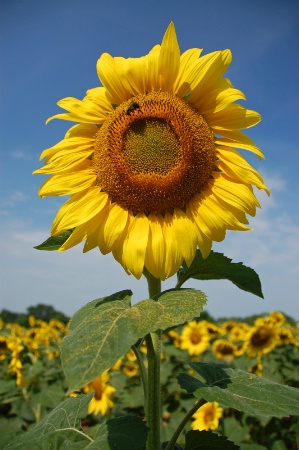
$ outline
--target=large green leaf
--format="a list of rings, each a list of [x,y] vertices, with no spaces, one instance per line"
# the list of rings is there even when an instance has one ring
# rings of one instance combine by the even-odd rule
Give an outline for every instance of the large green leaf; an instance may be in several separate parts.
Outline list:
[[[81,420],[87,413],[87,407],[94,393],[89,394],[67,399],[59,405],[37,425],[21,435],[16,439],[4,448],[8,450],[19,450],[30,449],[39,450],[62,449],[67,448],[73,450],[79,450],[83,449],[94,450],[137,450],[146,443],[148,430],[144,421],[136,415],[134,415],[112,419],[100,425],[94,438],[85,434],[81,427]]]
[[[185,450],[224,450],[222,449],[229,450],[240,450],[240,447],[227,439],[227,437],[218,435],[209,431],[200,431],[194,430],[187,433],[185,437],[186,441],[186,445]]]
[[[216,401],[224,407],[230,407],[247,413],[254,416],[261,416],[282,417],[292,415],[299,415],[299,389],[294,388],[264,379],[238,369],[233,369],[223,364],[209,363],[188,363],[201,377],[204,381],[185,373],[178,374],[178,380],[181,387],[199,398],[203,398],[207,401]]]
[[[97,432],[93,443],[88,446],[88,450],[137,450],[146,445],[148,429],[144,421],[138,415],[128,415],[128,416],[111,419],[100,425]]]
[[[201,253],[198,249],[195,257],[189,268],[184,261],[183,268],[179,272],[179,281],[178,285],[180,286],[190,278],[194,278],[200,280],[205,280],[226,279],[232,282],[239,288],[263,298],[260,281],[259,277],[255,271],[249,267],[243,265],[243,263],[232,263],[232,260],[220,253],[211,251],[209,255],[205,260],[202,256]]]
[[[132,291],[124,291],[90,302],[76,313],[70,323],[70,333],[63,340],[61,346],[61,354],[62,364],[69,387],[69,391],[73,391],[83,386],[111,367],[119,358],[123,356],[138,339],[155,330],[168,328],[190,320],[199,315],[206,302],[206,297],[202,292],[189,289],[177,289],[163,292],[156,300],[144,300],[132,306],[131,301]]]
[[[88,404],[93,396],[93,393],[85,395],[80,395],[74,398],[69,398],[65,400],[59,405],[47,416],[36,425],[9,444],[4,448],[11,450],[22,450],[26,449],[45,450],[56,448],[82,449],[88,446],[92,440],[81,430],[81,420],[87,413]]]
[[[59,235],[49,237],[47,240],[37,246],[34,247],[35,249],[40,250],[52,251],[57,250],[63,245],[65,241],[69,238],[73,231],[73,229],[64,232]]]

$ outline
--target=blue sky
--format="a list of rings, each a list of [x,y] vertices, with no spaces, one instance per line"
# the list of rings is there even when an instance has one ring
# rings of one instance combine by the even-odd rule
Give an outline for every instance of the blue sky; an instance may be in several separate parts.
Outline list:
[[[155,44],[160,42],[170,21],[174,21],[181,50],[199,46],[206,52],[228,48],[232,49],[233,61],[226,74],[234,85],[247,94],[246,106],[261,113],[263,122],[246,132],[264,152],[266,159],[261,161],[247,152],[245,156],[262,174],[271,191],[270,199],[264,193],[258,194],[262,207],[250,222],[255,231],[246,233],[228,232],[224,242],[214,245],[214,249],[255,269],[261,278],[265,300],[243,292],[227,281],[203,282],[191,281],[188,286],[203,290],[208,296],[207,309],[214,317],[252,314],[280,310],[299,319],[298,287],[299,269],[299,231],[297,134],[298,128],[298,84],[299,2],[295,0],[208,0],[128,1],[74,0],[0,0],[1,81],[1,151],[0,244],[1,248],[0,307],[22,312],[29,306],[39,303],[49,304],[70,315],[88,301],[128,288],[133,290],[135,302],[147,297],[146,279],[137,280],[127,276],[120,265],[109,255],[103,256],[96,250],[83,254],[80,246],[63,253],[37,251],[32,248],[47,238],[53,218],[65,198],[38,198],[37,191],[44,178],[30,173],[40,166],[39,157],[42,150],[58,142],[73,123],[55,120],[45,126],[45,119],[60,111],[55,102],[66,96],[82,98],[86,90],[99,85],[95,68],[96,60],[104,51],[116,56],[140,56],[146,54]],[[164,290],[174,286],[175,279],[163,283]]]

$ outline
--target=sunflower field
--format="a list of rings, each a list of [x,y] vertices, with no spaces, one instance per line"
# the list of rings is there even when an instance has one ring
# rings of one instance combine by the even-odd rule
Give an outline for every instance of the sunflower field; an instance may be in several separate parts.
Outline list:
[[[182,372],[195,375],[196,363],[223,363],[233,368],[247,371],[250,379],[250,374],[293,387],[299,387],[299,324],[289,317],[285,317],[281,312],[272,312],[267,315],[245,319],[215,320],[205,312],[200,318],[164,332],[161,360],[162,425],[162,441],[168,441],[186,414],[195,404],[195,397],[181,389],[177,377]],[[0,358],[1,362],[0,403],[1,449],[15,448],[10,444],[17,435],[25,432],[41,421],[65,399],[68,388],[61,365],[59,347],[61,341],[68,332],[68,323],[56,319],[42,320],[30,314],[24,324],[0,321]],[[183,430],[183,436],[190,430],[212,431],[233,441],[243,450],[296,450],[299,438],[299,421],[297,417],[274,418],[267,415],[258,417],[229,408],[215,402],[207,402],[195,412]],[[109,369],[79,391],[71,392],[67,397],[77,397],[91,392],[86,414],[81,420],[82,430],[92,438],[107,418],[115,418],[136,413],[144,419],[143,392],[135,351],[130,350]],[[145,357],[147,350],[145,342],[140,342],[141,354]]]

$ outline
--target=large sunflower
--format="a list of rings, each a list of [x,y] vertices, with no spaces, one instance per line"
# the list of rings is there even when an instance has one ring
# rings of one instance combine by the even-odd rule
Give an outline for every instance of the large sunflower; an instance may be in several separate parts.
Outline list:
[[[42,152],[41,159],[45,158],[45,166],[33,173],[54,174],[43,183],[39,191],[40,197],[70,195],[69,199],[60,209],[53,223],[51,234],[56,235],[70,229],[75,229],[60,250],[67,250],[85,239],[84,253],[98,246],[103,254],[111,252],[126,271],[139,279],[145,267],[152,275],[162,280],[175,274],[184,259],[189,266],[198,246],[204,258],[208,256],[213,242],[224,240],[226,230],[248,230],[246,214],[254,215],[259,203],[253,193],[252,184],[268,192],[260,175],[246,161],[235,148],[250,150],[263,158],[262,153],[240,129],[249,128],[260,121],[260,115],[233,102],[246,98],[242,92],[234,88],[228,79],[222,77],[231,61],[230,50],[217,51],[201,56],[201,49],[193,48],[181,54],[172,22],[164,35],[161,45],[154,46],[148,55],[138,58],[113,57],[105,52],[97,61],[97,72],[103,86],[90,89],[82,101],[68,96],[57,103],[68,112],[50,117],[79,122],[68,131],[62,141]]]

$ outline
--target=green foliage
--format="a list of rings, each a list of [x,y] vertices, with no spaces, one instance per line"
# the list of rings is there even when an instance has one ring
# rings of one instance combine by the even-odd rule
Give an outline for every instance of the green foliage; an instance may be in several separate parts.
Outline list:
[[[38,250],[53,251],[58,250],[65,242],[70,236],[72,234],[73,230],[73,229],[64,232],[59,235],[49,237],[48,239],[39,245],[34,247],[34,248]]]
[[[39,347],[40,355],[34,356],[29,341],[27,348],[24,338],[22,354],[24,385],[16,386],[15,376],[8,369],[10,361],[8,357],[1,361],[0,370],[0,418],[1,440],[0,448],[14,448],[11,444],[24,448],[53,448],[85,448],[87,441],[89,448],[117,449],[134,448],[137,430],[140,426],[140,442],[147,437],[144,419],[144,399],[139,370],[133,375],[129,375],[125,372],[129,364],[137,364],[126,355],[118,369],[109,370],[109,384],[116,389],[113,398],[114,406],[109,414],[87,414],[86,407],[73,435],[69,435],[67,431],[58,437],[50,436],[42,442],[43,447],[24,441],[34,427],[44,422],[64,398],[69,386],[64,377],[57,352],[57,342]],[[288,396],[281,397],[280,383],[294,387],[290,390],[297,395],[299,383],[299,361],[298,346],[293,343],[278,344],[272,351],[261,358],[263,379],[245,371],[254,371],[258,360],[245,355],[223,358],[235,370],[236,378],[225,372],[225,378],[221,377],[211,362],[219,362],[213,351],[213,343],[219,336],[210,337],[210,345],[200,356],[200,361],[208,363],[205,367],[203,374],[198,373],[196,381],[202,383],[199,388],[213,393],[212,401],[218,401],[222,407],[227,406],[224,410],[218,429],[213,432],[202,432],[190,431],[190,420],[185,424],[183,431],[177,442],[177,448],[186,449],[186,445],[193,445],[194,450],[203,448],[207,443],[207,437],[211,436],[210,449],[229,448],[247,450],[283,450],[296,449],[296,435],[298,428],[298,417],[272,417],[260,413],[256,407],[251,405],[251,412],[239,411],[232,407],[232,402],[240,401],[240,408],[244,406],[244,398],[239,398],[243,388],[250,401],[251,390],[242,386],[243,381],[248,382],[249,388],[256,389],[259,402],[264,394],[268,403],[265,387],[269,381],[275,382],[270,386],[280,389],[271,389],[269,394],[270,402],[275,401],[280,413],[282,408],[288,408]],[[180,337],[183,327],[179,326],[174,330],[173,326],[163,337],[163,358],[161,364],[162,424],[161,441],[169,441],[186,415],[194,406],[195,400],[193,395],[179,388],[177,377],[179,373],[190,371],[190,366],[183,362],[191,359],[187,350],[180,349],[175,334]],[[159,314],[159,324],[165,319],[169,324],[176,315],[170,306],[174,297],[173,307],[175,310],[183,293],[197,296],[198,292],[190,290],[165,291],[156,301]],[[130,300],[131,292],[126,290],[124,293],[93,302],[85,307],[74,316],[71,326],[72,332],[81,328],[82,311],[86,313],[85,320],[95,320],[92,312],[105,305],[112,307],[120,298]],[[128,444],[116,442],[112,445],[104,439],[109,426],[111,431],[115,424],[113,435],[118,439],[115,429],[119,430],[123,425],[122,436],[128,430]],[[123,309],[124,314],[134,311],[134,317],[141,319],[147,315],[147,308],[135,309],[126,305]],[[25,330],[32,339],[31,343],[37,342],[36,337],[37,325]],[[232,392],[232,398],[221,399],[214,395],[218,389],[222,395],[225,391]],[[220,327],[221,323],[208,316],[209,324]],[[124,418],[132,419],[132,424],[114,421]],[[9,332],[3,329],[0,335],[10,340]],[[83,335],[87,326],[83,319],[81,331]],[[52,360],[48,358],[46,351],[55,356]],[[178,309],[179,322],[184,319]],[[50,328],[45,327],[45,335],[49,334]],[[118,328],[127,332],[122,323]],[[291,402],[295,402],[297,397],[292,395]],[[197,435],[204,443],[196,441]],[[194,301],[187,298],[191,306]],[[194,309],[187,314],[194,315]],[[146,362],[145,353],[141,355]],[[183,309],[189,309],[186,303]],[[12,328],[11,340],[14,333]],[[224,366],[223,371],[229,370]],[[21,436],[15,441],[17,435]]]
[[[137,340],[158,329],[165,329],[190,320],[195,316],[199,315],[206,301],[205,295],[199,291],[187,289],[165,291],[154,300],[144,300],[132,306],[131,301],[132,291],[122,291],[111,296],[95,300],[82,308],[75,314],[70,323],[71,333],[64,338],[61,347],[62,363],[69,387],[70,392],[83,386],[111,367],[120,357],[124,355]]]
[[[8,450],[22,450],[25,448],[31,448],[45,450],[54,448],[91,449],[95,450],[101,448],[101,450],[138,450],[141,446],[145,444],[147,436],[147,429],[145,423],[137,416],[129,416],[109,420],[98,427],[93,439],[81,428],[81,420],[87,413],[87,408],[93,394],[91,393],[86,395],[80,395],[74,398],[68,398],[61,403],[45,418],[27,432],[19,436],[4,448]]]
[[[33,427],[26,433],[21,435],[14,441],[6,446],[5,449],[18,450],[22,450],[27,447],[36,449],[65,448],[69,447],[79,449],[90,443],[91,438],[83,433],[81,427],[81,419],[87,414],[87,407],[93,394],[79,396],[75,398],[68,398],[54,409],[47,417],[40,421],[37,425]]]
[[[206,259],[203,258],[199,250],[197,250],[195,258],[189,268],[184,261],[183,265],[183,269],[180,270],[179,275],[179,287],[189,279],[192,278],[199,280],[208,280],[225,279],[229,280],[239,288],[263,298],[259,276],[257,274],[252,268],[245,266],[241,263],[231,263],[232,260],[220,253],[211,251],[209,255]]]
[[[199,398],[203,398],[207,401],[216,401],[226,408],[233,408],[255,416],[259,416],[280,417],[292,415],[299,415],[299,390],[291,387],[282,385],[248,373],[238,369],[233,369],[223,364],[207,363],[189,363],[192,368],[200,375],[204,382],[186,373],[179,374],[178,380],[181,387]]]
[[[37,306],[28,307],[27,310],[29,315],[32,315],[37,319],[43,320],[48,322],[52,319],[54,319],[64,323],[68,323],[69,319],[66,315],[61,312],[57,311],[50,305],[40,304],[35,305]]]
[[[0,311],[0,316],[2,320],[6,323],[17,323],[23,326],[28,327],[28,317],[31,315],[38,319],[43,320],[48,322],[52,319],[58,320],[63,323],[67,323],[69,321],[69,317],[68,317],[63,313],[55,310],[53,306],[39,303],[39,304],[27,308],[27,313],[17,313],[4,309]]]
[[[186,435],[186,445],[185,450],[236,450],[240,449],[240,447],[227,439],[227,437],[218,435],[209,431],[199,431],[195,430],[193,431],[189,431]]]

